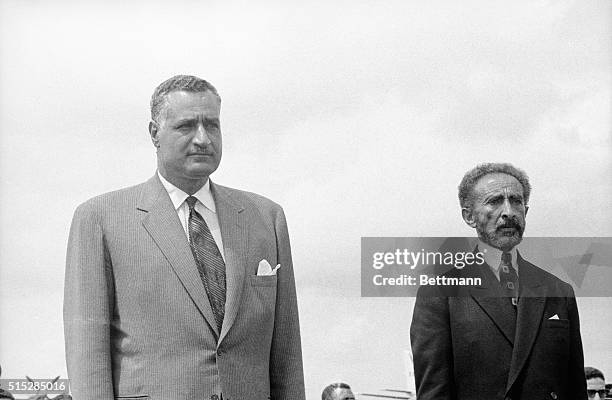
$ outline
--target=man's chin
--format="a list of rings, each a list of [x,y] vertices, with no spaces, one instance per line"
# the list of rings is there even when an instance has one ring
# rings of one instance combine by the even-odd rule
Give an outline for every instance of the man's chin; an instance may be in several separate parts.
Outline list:
[[[512,236],[497,236],[493,238],[489,244],[498,249],[504,251],[508,251],[518,245],[522,241],[522,237],[517,234]]]
[[[186,171],[187,176],[192,179],[205,179],[209,177],[217,168],[217,166],[207,165],[196,165]]]
[[[485,243],[493,247],[503,251],[508,251],[518,245],[522,240],[522,235],[517,230],[511,235],[505,235],[497,231],[492,233],[485,233],[481,231],[479,234],[479,238]]]

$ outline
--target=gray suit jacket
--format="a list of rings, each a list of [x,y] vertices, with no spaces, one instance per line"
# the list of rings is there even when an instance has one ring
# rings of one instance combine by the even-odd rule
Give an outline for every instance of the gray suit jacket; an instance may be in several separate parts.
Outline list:
[[[211,184],[221,230],[226,264],[227,296],[224,323],[219,333],[184,230],[166,191],[156,175],[145,183],[96,197],[78,207],[73,218],[67,252],[64,304],[64,323],[68,372],[75,400],[148,399],[208,399],[222,392],[224,399],[304,399],[304,389],[297,303],[289,239],[284,214],[280,206],[258,195]],[[281,266],[276,276],[256,276],[258,265],[262,259]]]

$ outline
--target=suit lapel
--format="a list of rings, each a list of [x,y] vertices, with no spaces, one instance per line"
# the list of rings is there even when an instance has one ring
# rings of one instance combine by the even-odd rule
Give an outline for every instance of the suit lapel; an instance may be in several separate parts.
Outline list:
[[[488,264],[474,267],[482,278],[482,285],[471,287],[470,292],[473,298],[491,319],[499,329],[510,345],[514,345],[516,327],[512,318],[508,318],[508,311],[513,312],[503,303],[506,299],[501,297],[499,282],[491,270]]]
[[[518,254],[520,299],[518,303],[517,318],[517,326],[516,343],[513,351],[506,392],[508,392],[516,380],[519,374],[531,352],[537,335],[539,331],[545,307],[547,292],[547,288],[542,282],[543,277],[538,268],[523,259]]]
[[[225,314],[219,341],[222,341],[235,321],[240,304],[246,273],[248,241],[248,231],[244,209],[230,194],[227,189],[211,182],[211,189],[215,202],[223,244],[226,269],[226,295]]]
[[[145,184],[137,208],[145,213],[142,219],[142,224],[162,252],[191,298],[218,338],[219,334],[212,309],[196,265],[183,228],[168,194],[156,175]]]

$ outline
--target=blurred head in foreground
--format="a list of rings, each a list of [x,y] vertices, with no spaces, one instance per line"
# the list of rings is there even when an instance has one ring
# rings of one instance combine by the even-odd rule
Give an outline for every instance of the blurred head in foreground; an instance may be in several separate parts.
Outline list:
[[[322,400],[355,400],[355,397],[349,385],[344,383],[334,383],[329,385],[323,390],[322,395]]]
[[[588,398],[595,400],[602,400],[606,398],[605,379],[603,373],[599,370],[595,368],[591,367],[585,367],[585,377],[587,385],[587,390]]]

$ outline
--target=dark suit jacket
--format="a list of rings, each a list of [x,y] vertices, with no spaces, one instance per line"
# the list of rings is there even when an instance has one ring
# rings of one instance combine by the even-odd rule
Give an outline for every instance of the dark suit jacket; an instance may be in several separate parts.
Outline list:
[[[578,313],[572,287],[554,276],[518,257],[520,295],[515,326],[508,317],[509,299],[498,297],[499,283],[487,265],[466,267],[462,270],[454,269],[447,275],[459,277],[482,277],[483,287],[442,287],[426,286],[420,288],[416,300],[411,329],[411,338],[418,400],[466,399],[550,399],[569,400],[586,399],[586,388],[583,367],[583,356]],[[549,319],[556,314],[559,319]]]
[[[258,195],[211,184],[221,230],[226,263],[227,297],[224,323],[219,332],[185,233],[166,190],[156,176],[141,185],[99,196],[77,207],[71,227],[67,257],[64,305],[64,321],[68,372],[75,400],[148,399],[209,399],[221,390],[225,399],[304,399],[304,389],[297,303],[289,240],[284,214],[280,206]],[[258,265],[263,258],[273,266],[281,264],[276,276],[256,276]]]

